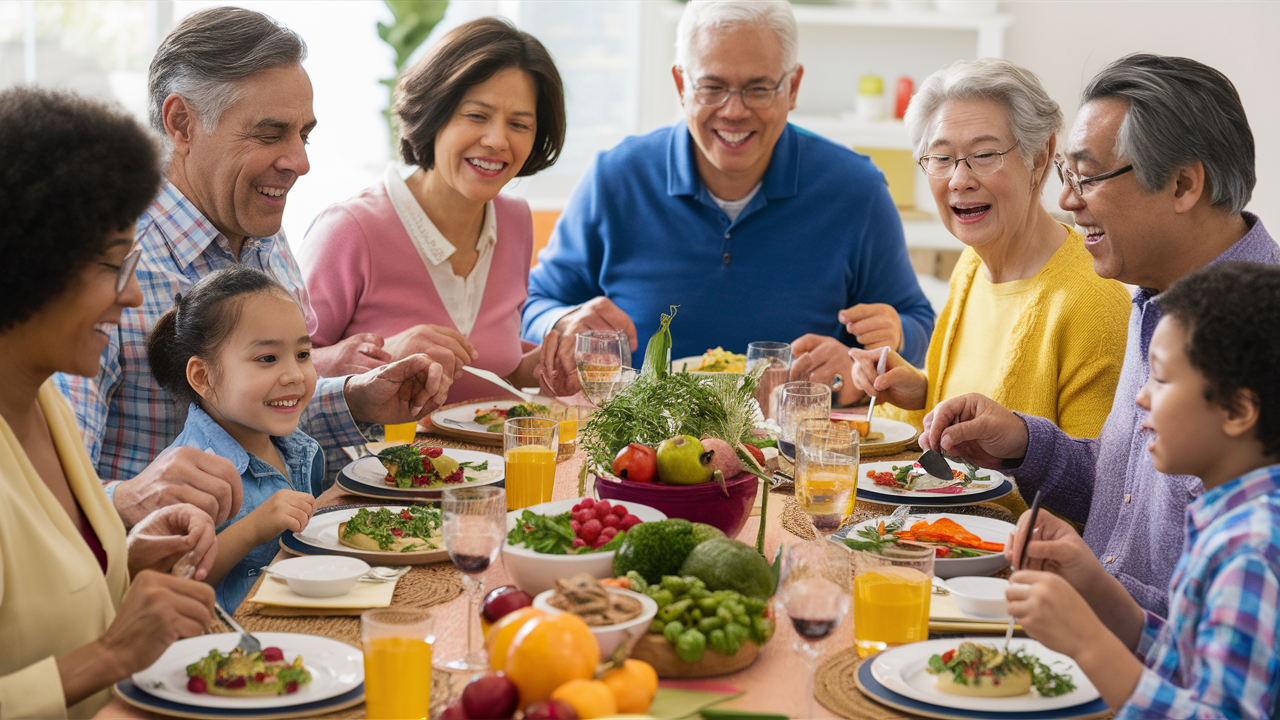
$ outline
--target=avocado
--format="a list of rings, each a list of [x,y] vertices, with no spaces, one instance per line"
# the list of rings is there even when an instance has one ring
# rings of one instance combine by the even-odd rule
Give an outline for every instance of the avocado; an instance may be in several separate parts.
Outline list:
[[[708,540],[698,545],[689,553],[677,574],[681,576],[692,576],[701,579],[709,590],[732,590],[749,597],[767,598],[773,594],[775,582],[770,565],[755,549],[736,540],[722,537]]]

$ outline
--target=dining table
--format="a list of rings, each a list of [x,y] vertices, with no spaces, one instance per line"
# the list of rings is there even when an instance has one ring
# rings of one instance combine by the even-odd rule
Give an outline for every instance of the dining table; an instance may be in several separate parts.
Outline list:
[[[742,694],[715,706],[719,710],[736,710],[797,718],[808,716],[808,661],[799,646],[799,637],[783,613],[779,613],[776,632],[749,667],[712,679],[718,688],[742,690]],[[772,490],[763,513],[764,485],[763,481],[752,513],[736,539],[754,547],[761,521],[765,522],[764,555],[772,559],[780,546],[812,539],[812,531],[788,490]],[[359,647],[359,616],[329,618],[321,625],[308,616],[264,618],[246,613],[246,602],[233,615],[249,631],[308,632],[327,635]],[[460,594],[431,608],[437,630],[433,653],[436,662],[465,654],[468,603],[465,594]],[[561,500],[580,497],[580,474],[588,456],[581,449],[557,465],[551,500]],[[817,662],[853,646],[853,615],[851,611],[836,631],[816,644],[821,654]],[[139,709],[114,696],[95,718],[151,718],[166,717]],[[353,496],[334,484],[319,497],[317,507],[350,504],[379,504],[375,499]],[[852,518],[863,519],[891,513],[894,507],[857,500]],[[498,561],[482,574],[485,586],[490,589],[511,583],[506,569]],[[883,718],[905,718],[901,712],[869,702],[859,706],[859,712],[877,714]],[[318,717],[335,718],[365,718],[363,704]],[[912,447],[902,452],[878,458],[874,460],[915,461],[920,449]],[[453,439],[419,432],[418,439],[431,439],[445,447],[464,446]],[[815,702],[812,717],[821,718],[844,717]],[[414,566],[406,577],[425,572],[432,566]],[[593,492],[593,478],[588,474],[584,489],[589,496]],[[951,508],[949,512],[974,512],[978,506]],[[983,505],[988,514],[1002,509],[989,503]],[[488,448],[497,456],[501,448]],[[290,556],[282,550],[278,559]]]

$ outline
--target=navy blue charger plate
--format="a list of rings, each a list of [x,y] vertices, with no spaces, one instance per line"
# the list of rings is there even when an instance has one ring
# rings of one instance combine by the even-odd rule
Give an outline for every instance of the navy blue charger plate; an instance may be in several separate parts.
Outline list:
[[[115,692],[123,700],[130,705],[161,714],[181,718],[235,718],[241,720],[275,720],[283,718],[308,717],[329,713],[358,704],[364,697],[364,683],[342,694],[321,700],[286,707],[270,708],[246,708],[242,709],[214,708],[175,702],[152,695],[137,687],[130,678],[115,684]]]

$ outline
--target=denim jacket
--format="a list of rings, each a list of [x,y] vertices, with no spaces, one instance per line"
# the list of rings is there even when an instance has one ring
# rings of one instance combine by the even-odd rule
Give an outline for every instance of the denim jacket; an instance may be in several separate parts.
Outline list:
[[[229,459],[240,474],[243,491],[243,501],[237,514],[216,528],[219,534],[232,524],[241,520],[280,490],[294,490],[318,496],[323,490],[324,458],[318,443],[300,429],[288,436],[271,438],[289,471],[289,479],[263,460],[249,453],[206,413],[195,404],[191,404],[183,430],[170,447],[193,447]],[[254,548],[228,572],[217,588],[217,597],[220,604],[232,613],[245,598],[256,581],[260,568],[269,564],[279,551],[278,541],[274,539]]]

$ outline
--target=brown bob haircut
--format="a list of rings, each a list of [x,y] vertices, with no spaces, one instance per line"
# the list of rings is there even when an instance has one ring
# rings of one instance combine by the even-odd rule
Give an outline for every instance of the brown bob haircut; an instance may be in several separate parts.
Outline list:
[[[532,152],[516,176],[529,176],[552,165],[557,159],[563,146],[566,128],[563,85],[553,60],[543,45],[530,34],[519,30],[504,19],[485,17],[463,24],[448,33],[402,76],[398,84],[393,112],[398,117],[401,132],[400,149],[405,162],[430,170],[434,165],[434,143],[437,135],[451,119],[466,92],[489,79],[499,71],[515,67],[527,72],[536,85],[536,128]]]

